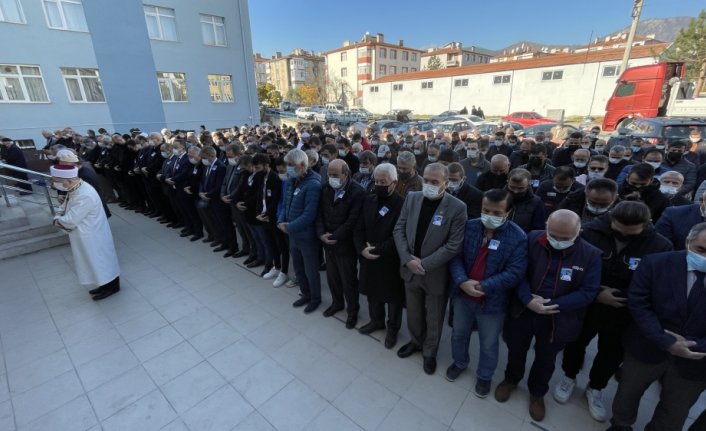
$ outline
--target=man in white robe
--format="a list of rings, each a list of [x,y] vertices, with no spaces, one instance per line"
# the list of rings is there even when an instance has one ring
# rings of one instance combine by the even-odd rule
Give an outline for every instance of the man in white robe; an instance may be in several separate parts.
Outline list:
[[[66,197],[60,209],[54,219],[54,224],[63,230],[68,232],[76,271],[79,281],[83,285],[97,287],[89,291],[95,301],[109,297],[120,290],[119,279],[120,270],[109,224],[99,196],[92,186],[78,178],[78,169],[74,166],[60,164],[50,168],[54,187],[58,190],[67,192]]]

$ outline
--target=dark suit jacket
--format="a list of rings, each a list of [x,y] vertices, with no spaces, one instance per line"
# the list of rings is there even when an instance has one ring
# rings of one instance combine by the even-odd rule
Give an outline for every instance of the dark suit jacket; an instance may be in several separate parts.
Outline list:
[[[684,250],[686,237],[693,226],[704,221],[700,211],[700,204],[687,205],[672,207],[668,207],[662,214],[655,226],[657,232],[671,241],[675,250]]]
[[[226,169],[222,162],[215,160],[209,170],[209,166],[205,167],[199,190],[200,193],[205,193],[212,202],[216,201],[220,202],[220,192]]]
[[[482,206],[483,192],[474,186],[464,182],[460,188],[454,193],[451,194],[466,204],[467,208],[467,213],[468,219],[472,219],[480,217]]]
[[[186,186],[187,179],[192,166],[190,162],[187,153],[178,156],[173,166],[171,178],[175,183],[175,188],[182,188]]]
[[[631,283],[628,293],[628,306],[633,319],[633,324],[624,338],[626,350],[637,359],[646,363],[657,363],[669,359],[670,353],[666,350],[677,340],[667,333],[666,329],[698,343],[689,349],[698,352],[706,352],[706,312],[706,291],[701,294],[699,301],[689,314],[687,307],[687,272],[686,251],[673,251],[644,256],[641,261]],[[676,365],[682,377],[693,380],[706,381],[706,359],[694,360],[675,357]]]

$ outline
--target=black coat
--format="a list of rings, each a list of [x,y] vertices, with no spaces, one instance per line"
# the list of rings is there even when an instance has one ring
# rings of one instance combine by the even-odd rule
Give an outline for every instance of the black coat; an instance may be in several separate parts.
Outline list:
[[[653,223],[656,223],[663,212],[668,206],[668,197],[660,192],[660,185],[658,181],[654,180],[652,183],[646,186],[639,191],[639,200],[646,204],[649,208],[652,216]],[[620,198],[630,200],[630,197],[636,195],[636,191],[625,181],[619,188],[619,194]]]
[[[268,224],[275,225],[277,221],[277,209],[282,193],[282,183],[275,170],[271,170],[267,176],[263,177],[264,183],[262,183],[257,191],[256,202],[256,215],[266,213],[269,218]],[[263,199],[266,205],[266,208],[263,207]]]
[[[405,199],[395,193],[387,197],[382,205],[378,201],[377,195],[372,194],[367,196],[364,201],[361,213],[356,225],[354,236],[356,252],[361,253],[368,243],[375,247],[373,253],[381,256],[375,260],[370,260],[360,257],[359,289],[361,293],[367,295],[369,300],[398,304],[404,304],[405,298],[404,282],[400,276],[400,261],[393,237],[393,231],[402,209]],[[384,216],[379,213],[383,207],[387,209]]]
[[[192,164],[188,171],[185,187],[189,187],[191,194],[187,194],[188,197],[195,201],[199,199],[198,193],[203,174],[205,170],[205,166],[200,162],[195,165]]]
[[[366,194],[365,190],[353,180],[349,180],[345,186],[338,190],[333,189],[329,184],[324,184],[321,194],[316,224],[318,237],[328,232],[332,234],[330,239],[338,241],[335,245],[323,245],[328,250],[338,255],[344,255],[355,254],[355,249],[353,243],[353,234]]]
[[[482,206],[483,192],[477,188],[464,182],[460,188],[456,192],[452,192],[451,194],[466,204],[468,218],[472,219],[480,217]]]
[[[491,171],[487,171],[479,175],[475,185],[479,190],[483,191],[487,191],[493,189],[500,188],[504,188],[507,184],[507,174],[499,175],[495,174]]]

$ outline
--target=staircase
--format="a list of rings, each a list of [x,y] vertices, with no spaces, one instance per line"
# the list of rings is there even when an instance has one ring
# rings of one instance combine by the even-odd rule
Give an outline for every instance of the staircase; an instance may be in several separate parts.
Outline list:
[[[10,208],[0,204],[0,260],[6,259],[31,253],[49,248],[65,245],[69,242],[68,235],[51,224],[52,218],[47,208],[27,200],[20,200],[10,195],[13,204]]]

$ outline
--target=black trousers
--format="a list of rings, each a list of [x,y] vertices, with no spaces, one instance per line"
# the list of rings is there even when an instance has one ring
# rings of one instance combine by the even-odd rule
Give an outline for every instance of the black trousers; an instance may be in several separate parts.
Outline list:
[[[368,297],[368,308],[371,321],[380,326],[386,323],[387,330],[397,332],[401,327],[403,308],[403,304],[385,303],[386,302],[372,300]],[[387,304],[387,322],[386,320],[385,307]]]
[[[203,225],[195,206],[195,200],[192,195],[189,195],[185,192],[176,190],[176,198],[184,218],[185,228],[194,235],[203,235]]]
[[[530,394],[541,398],[547,393],[549,388],[548,384],[555,369],[556,356],[565,346],[561,343],[551,342],[553,328],[551,316],[540,315],[526,309],[516,318],[510,317],[506,320],[504,328],[504,337],[508,347],[508,361],[505,373],[505,380],[511,383],[516,384],[520,382],[524,376],[527,353],[534,339],[535,356],[527,382]]]
[[[289,263],[289,247],[287,237],[283,232],[278,229],[274,223],[265,223],[263,225],[268,241],[272,247],[274,267],[285,273],[288,273]]]
[[[588,309],[583,325],[582,331],[576,341],[567,344],[564,350],[562,365],[563,371],[567,377],[574,379],[581,369],[584,361],[586,348],[593,338],[598,334],[598,350],[589,374],[590,379],[589,388],[603,391],[610,379],[618,369],[623,360],[623,337],[630,322],[630,316],[626,307],[616,308],[601,304],[592,304]]]
[[[357,259],[354,254],[348,255],[338,255],[326,249],[326,265],[327,279],[332,298],[332,305],[336,307],[344,307],[344,302],[348,315],[357,315],[359,308],[359,299],[357,269]]]
[[[626,354],[619,384],[612,406],[613,414],[611,424],[615,426],[631,427],[636,420],[640,401],[645,391],[654,381],[659,380],[662,387],[660,395],[660,400],[654,411],[651,421],[645,426],[645,431],[666,431],[681,430],[688,416],[689,410],[698,399],[700,395],[706,388],[706,382],[687,379],[681,376],[678,371],[673,357],[656,364],[649,364],[638,360],[630,355]],[[699,417],[694,425],[705,418]],[[704,428],[694,428],[699,431]]]
[[[255,257],[257,254],[257,249],[253,235],[253,234],[248,225],[243,212],[237,209],[233,203],[230,207],[231,211],[231,220],[235,223],[237,231],[241,239],[242,245],[241,250],[248,253],[250,257]]]
[[[230,249],[228,250],[237,250],[238,248],[236,238],[235,227],[233,226],[230,211],[230,206],[228,206],[219,199],[221,198],[216,198],[209,203],[209,206],[212,210],[215,221],[216,236],[216,240]]]

